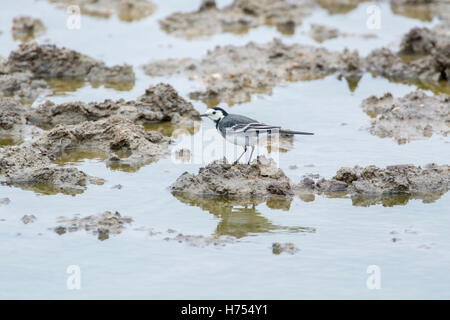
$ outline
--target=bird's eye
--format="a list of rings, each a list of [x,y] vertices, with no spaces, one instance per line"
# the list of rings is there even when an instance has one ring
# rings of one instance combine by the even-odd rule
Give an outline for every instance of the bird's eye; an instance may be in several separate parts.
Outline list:
[[[214,112],[211,113],[216,114],[215,110]]]

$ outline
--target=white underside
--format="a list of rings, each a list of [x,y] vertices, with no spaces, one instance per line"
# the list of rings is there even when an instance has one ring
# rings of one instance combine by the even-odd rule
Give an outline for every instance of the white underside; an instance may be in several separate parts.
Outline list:
[[[253,146],[258,145],[267,144],[269,140],[273,143],[279,139],[279,134],[272,134],[268,136],[266,133],[260,133],[258,137],[255,132],[246,132],[244,136],[243,132],[234,134],[233,132],[229,132],[225,135],[225,139],[231,143],[242,146]]]

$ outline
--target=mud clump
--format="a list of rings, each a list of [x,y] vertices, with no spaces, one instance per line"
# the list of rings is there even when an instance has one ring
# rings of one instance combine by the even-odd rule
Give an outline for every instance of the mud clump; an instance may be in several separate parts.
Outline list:
[[[25,136],[29,137],[42,132],[42,130],[31,125],[27,125],[25,117],[27,109],[14,99],[10,98],[0,98],[0,146],[2,141],[9,141],[13,144],[22,141]]]
[[[27,16],[18,16],[13,19],[12,34],[14,39],[17,40],[27,41],[40,36],[40,35],[44,34],[46,29],[43,23],[40,19]]]
[[[110,235],[119,235],[126,227],[132,223],[132,218],[127,216],[121,216],[119,212],[113,213],[109,211],[106,211],[100,214],[87,216],[82,218],[77,215],[73,218],[61,217],[57,221],[59,225],[52,230],[61,235],[67,232],[75,232],[83,230],[98,237],[98,239],[102,241],[108,239]]]
[[[403,37],[400,50],[397,54],[386,48],[377,49],[373,51],[367,56],[366,61],[367,70],[374,74],[383,76],[398,81],[421,84],[426,87],[433,88],[441,86],[445,86],[447,89],[450,84],[450,35],[448,31],[448,26],[439,25],[432,29],[422,28],[413,28]]]
[[[239,164],[233,166],[227,163],[225,159],[221,160],[216,160],[205,167],[200,169],[198,175],[191,174],[186,172],[181,175],[171,187],[171,191],[197,195],[207,195],[233,197],[266,197],[271,195],[282,196],[288,196],[293,195],[289,178],[276,165],[273,160],[260,156],[249,165]]]
[[[35,222],[38,219],[33,215],[24,215],[21,219],[21,221],[25,224],[27,224]]]
[[[105,65],[105,63],[73,50],[65,48],[59,48],[54,45],[44,44],[40,45],[35,42],[21,44],[17,50],[10,53],[7,63],[10,72],[31,72],[35,78],[85,78],[92,82],[105,82],[115,84],[134,83],[135,79],[134,71],[130,65],[125,65],[109,67]]]
[[[203,36],[208,36],[222,32],[242,33],[246,32],[250,29],[265,25],[276,26],[281,33],[291,34],[295,32],[295,27],[301,24],[303,18],[310,14],[314,5],[313,1],[305,0],[296,2],[281,0],[236,0],[231,4],[222,9],[218,9],[214,0],[203,0],[199,10],[193,12],[172,14],[160,21],[161,28],[167,32],[178,37],[191,38]]]
[[[450,20],[450,3],[446,0],[390,0],[391,8],[393,13],[401,15],[411,18],[418,19],[424,21],[431,21],[434,17],[438,17],[443,20]]]
[[[276,242],[272,244],[272,250],[273,254],[278,255],[284,252],[291,254],[291,255],[294,254],[300,250],[292,243],[282,243]]]
[[[400,145],[414,140],[432,136],[432,134],[440,134],[446,137],[450,132],[450,96],[442,94],[437,96],[428,96],[423,91],[417,90],[401,98],[394,98],[392,94],[388,93],[381,97],[372,96],[366,99],[362,103],[362,107],[367,114],[372,117],[370,132],[380,137],[393,137]]]
[[[50,2],[57,3],[60,8],[66,9],[66,5],[78,5],[82,12],[80,13],[97,17],[109,18],[112,15],[116,13],[121,20],[128,21],[140,20],[153,14],[156,9],[156,5],[149,1],[145,0],[98,0],[94,1],[90,0],[50,0]],[[74,14],[81,12],[73,12]]]
[[[19,101],[28,102],[32,102],[36,99],[41,95],[47,95],[51,93],[51,91],[46,81],[41,79],[34,79],[33,75],[30,71],[22,72],[16,72],[8,73],[8,71],[3,70],[3,73],[0,65],[0,93],[0,97],[13,97]],[[1,57],[0,59],[0,64],[2,64]]]
[[[54,194],[58,193],[73,194],[81,193],[85,190],[88,183],[102,184],[102,180],[89,176],[83,172],[75,168],[62,167],[55,164],[51,161],[51,156],[38,148],[25,145],[19,146],[8,146],[0,149],[0,182],[20,187],[24,189],[32,189],[38,192],[46,194]]]
[[[25,124],[25,115],[26,109],[19,103],[15,100],[11,98],[0,98],[0,136],[7,134],[11,134],[12,132],[17,131]]]
[[[125,164],[133,167],[137,167],[156,160],[168,153],[169,138],[163,137],[160,133],[153,131],[146,131],[143,126],[134,124],[133,122],[127,119],[112,117],[103,120],[93,121],[88,121],[75,125],[59,125],[41,136],[34,144],[40,148],[56,155],[71,151],[96,151],[103,152],[110,155],[106,163],[121,164]]]
[[[117,101],[106,100],[102,103],[92,102],[87,104],[82,102],[70,102],[56,105],[52,102],[48,101],[34,109],[27,114],[27,120],[33,124],[44,127],[52,127],[58,124],[77,124],[86,121],[92,121],[114,117],[118,117],[131,120],[135,123],[140,123],[169,121],[178,125],[187,124],[192,124],[192,121],[200,119],[199,114],[191,103],[182,98],[169,84],[161,83],[157,85],[149,87],[143,95],[134,101],[126,101],[122,99]]]
[[[340,34],[339,30],[336,28],[328,27],[323,25],[315,24],[311,24],[310,32],[310,36],[315,40],[318,42],[322,42],[330,39],[337,38]]]
[[[420,55],[425,55],[429,54],[440,44],[450,42],[450,37],[440,36],[440,34],[434,31],[427,28],[418,28],[418,27],[410,30],[402,39],[399,54]]]
[[[276,85],[291,81],[307,80],[321,78],[333,74],[357,81],[361,78],[363,65],[358,53],[354,51],[333,52],[323,48],[295,44],[291,45],[283,44],[278,38],[273,41],[265,44],[258,44],[251,42],[243,46],[237,46],[229,45],[221,47],[217,47],[213,50],[208,52],[201,60],[185,59],[170,59],[151,62],[144,67],[147,74],[151,76],[156,76],[183,73],[192,79],[203,81],[207,90],[191,92],[190,97],[194,99],[200,99],[212,106],[223,100],[229,104],[245,102],[251,100],[251,95],[264,92],[269,93]]]
[[[296,187],[296,191],[325,192],[339,192],[351,195],[360,201],[365,199],[378,201],[377,197],[384,197],[391,196],[406,195],[407,201],[410,196],[422,199],[425,201],[429,199],[436,199],[446,192],[450,186],[450,166],[444,165],[429,164],[422,168],[420,166],[408,165],[395,165],[384,168],[378,168],[374,166],[347,168],[341,168],[332,179],[328,180],[322,179],[315,181],[310,178],[304,178]]]

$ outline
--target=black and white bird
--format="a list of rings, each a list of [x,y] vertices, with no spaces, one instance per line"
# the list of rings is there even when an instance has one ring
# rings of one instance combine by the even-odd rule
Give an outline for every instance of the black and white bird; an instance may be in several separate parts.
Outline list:
[[[216,123],[216,128],[222,136],[228,141],[236,145],[244,146],[244,151],[236,160],[233,164],[234,166],[246,152],[249,146],[252,147],[251,153],[248,162],[249,165],[255,148],[261,139],[276,133],[288,135],[313,135],[313,133],[288,130],[283,129],[279,126],[269,125],[260,122],[245,116],[236,114],[230,114],[220,107],[216,107],[209,109],[203,114],[200,115],[203,117],[207,117]]]

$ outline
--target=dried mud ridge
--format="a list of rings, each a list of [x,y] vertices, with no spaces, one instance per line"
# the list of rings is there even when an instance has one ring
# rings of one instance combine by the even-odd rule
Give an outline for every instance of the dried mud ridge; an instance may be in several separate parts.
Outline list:
[[[142,166],[169,154],[170,139],[155,131],[148,131],[139,123],[159,121],[171,121],[178,125],[188,125],[199,118],[199,114],[191,104],[179,96],[171,86],[166,84],[158,84],[147,89],[144,95],[133,101],[109,101],[86,104],[77,102],[55,105],[49,102],[29,111],[12,98],[0,98],[0,135],[18,136],[34,132],[38,136],[33,140],[17,147],[3,147],[0,151],[0,181],[6,183],[32,189],[42,193],[52,194],[60,192],[72,194],[83,192],[88,182],[101,183],[101,179],[90,177],[77,169],[57,166],[53,161],[71,152],[92,152],[105,157],[107,165],[113,168],[121,168],[129,170],[137,170]],[[54,128],[47,131],[37,128],[33,124]]]
[[[185,172],[171,185],[171,190],[176,193],[200,196],[217,196],[233,198],[288,197],[295,195],[302,197],[308,194],[325,194],[329,196],[350,197],[358,199],[367,198],[369,202],[384,201],[387,196],[400,194],[422,199],[430,202],[438,198],[447,191],[450,185],[450,167],[446,165],[429,164],[423,168],[410,165],[396,165],[385,168],[378,168],[374,166],[347,168],[341,168],[334,178],[328,180],[323,178],[314,179],[307,177],[297,184],[293,183],[273,161],[261,156],[250,165],[238,164],[233,166],[222,160],[215,161],[205,167],[200,169],[197,175]]]
[[[7,60],[0,59],[0,96],[11,96],[21,100],[25,100],[32,103],[40,94],[49,92],[49,85],[42,79],[61,78],[71,78],[87,80],[93,84],[108,84],[115,85],[134,84],[135,76],[132,66],[126,64],[109,67],[103,62],[90,57],[73,50],[65,48],[59,48],[54,45],[44,44],[40,45],[35,42],[22,43],[17,50],[11,52]]]
[[[191,12],[176,12],[164,18],[159,21],[161,28],[167,32],[177,37],[192,39],[192,38],[208,36],[219,33],[226,32],[239,34],[248,32],[250,29],[259,27],[264,25],[275,26],[280,33],[285,34],[294,34],[296,27],[302,24],[302,20],[311,14],[318,5],[332,13],[346,13],[356,8],[363,0],[300,0],[296,1],[280,0],[235,0],[229,5],[221,9],[217,7],[216,1],[212,0],[203,0],[198,10]]]
[[[226,32],[241,33],[246,32],[250,29],[265,25],[275,25],[280,32],[290,34],[294,33],[296,26],[301,24],[302,20],[305,16],[309,15],[314,7],[314,2],[310,0],[306,0],[293,2],[281,0],[236,0],[231,4],[222,9],[218,9],[214,0],[204,0],[197,11],[185,13],[174,13],[159,21],[161,28],[167,32],[179,37],[192,38],[203,36],[209,36],[217,33]]]
[[[129,21],[140,20],[153,14],[156,9],[156,5],[147,0],[98,0],[94,1],[90,0],[49,0],[50,2],[58,4],[57,6],[65,10],[70,5],[78,5],[82,14],[98,17],[108,18],[114,14],[117,14],[119,18],[124,21]]]
[[[323,48],[293,44],[289,45],[283,44],[278,38],[273,41],[265,44],[258,44],[251,42],[243,46],[228,45],[211,50],[200,60],[186,58],[159,60],[150,63],[144,66],[145,72],[151,76],[169,75],[179,73],[184,73],[192,79],[200,81],[204,83],[206,90],[192,92],[189,96],[193,99],[200,99],[211,105],[223,101],[229,104],[239,103],[250,101],[252,94],[265,92],[269,94],[274,86],[287,82],[320,78],[333,74],[344,77],[350,81],[358,81],[362,75],[363,69],[362,61],[356,51],[333,52]]]
[[[45,33],[46,28],[43,23],[40,19],[27,16],[18,16],[13,19],[12,34],[15,40],[27,41],[40,36]]]
[[[114,212],[106,211],[100,214],[87,216],[82,218],[77,215],[71,218],[65,217],[60,217],[58,220],[58,226],[53,229],[57,234],[62,235],[68,232],[76,232],[82,230],[84,230],[89,233],[97,236],[99,240],[104,240],[108,239],[110,235],[116,235],[121,233],[126,227],[132,223],[133,219],[127,216],[121,216],[119,212]]]
[[[335,74],[339,79],[345,77],[351,90],[365,71],[396,81],[419,85],[438,91],[450,91],[450,44],[449,23],[444,22],[432,28],[413,28],[403,37],[400,50],[396,53],[386,48],[375,49],[365,58],[359,57],[358,52],[345,50],[341,52],[330,51],[324,48],[297,44],[287,45],[277,39],[265,44],[258,44],[251,42],[242,46],[229,45],[219,46],[207,52],[203,58],[199,59],[188,58],[155,60],[144,66],[145,72],[151,76],[185,74],[189,79],[202,82],[206,86],[204,90],[190,92],[191,99],[199,99],[211,106],[223,101],[231,105],[250,101],[252,94],[271,93],[272,88],[284,82],[316,79]],[[311,34],[321,40],[341,35],[338,30],[318,25],[312,25]]]
[[[387,137],[393,137],[400,145],[415,140],[430,137],[434,134],[440,134],[446,137],[450,132],[450,96],[442,94],[437,96],[429,96],[419,89],[400,98],[394,98],[390,92],[381,97],[372,96],[366,99],[362,103],[362,107],[367,114],[372,117],[370,132],[382,138]]]
[[[28,123],[44,127],[52,127],[58,124],[78,124],[84,121],[92,121],[104,119],[115,116],[130,120],[136,123],[144,124],[144,123],[168,121],[178,125],[191,125],[193,121],[200,120],[199,113],[190,102],[180,97],[173,87],[168,84],[160,83],[147,89],[144,95],[140,96],[137,100],[126,101],[122,99],[116,101],[106,100],[100,103],[94,102],[86,103],[78,101],[59,104],[57,105],[52,102],[48,101],[29,112],[26,116]]]

